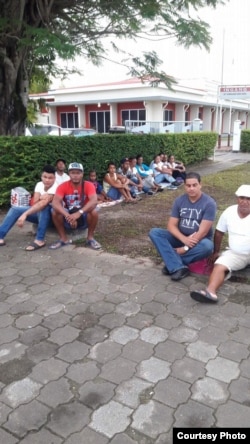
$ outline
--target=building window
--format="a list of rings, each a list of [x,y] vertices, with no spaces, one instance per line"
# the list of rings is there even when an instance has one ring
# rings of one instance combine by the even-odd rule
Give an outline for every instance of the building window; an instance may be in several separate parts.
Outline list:
[[[89,113],[89,117],[90,127],[96,130],[97,132],[102,133],[106,133],[109,131],[110,125],[110,111],[92,111]]]
[[[185,126],[189,125],[190,118],[189,115],[189,109],[185,111]]]
[[[125,121],[128,120],[137,121],[145,123],[146,117],[146,110],[144,109],[135,109],[133,110],[122,110],[122,124],[125,125]]]
[[[78,117],[78,112],[66,112],[64,113],[60,113],[61,127],[64,128],[79,128]]]
[[[168,123],[173,122],[173,111],[171,110],[166,109],[165,111],[164,109],[164,117],[163,115],[164,124],[170,124]]]

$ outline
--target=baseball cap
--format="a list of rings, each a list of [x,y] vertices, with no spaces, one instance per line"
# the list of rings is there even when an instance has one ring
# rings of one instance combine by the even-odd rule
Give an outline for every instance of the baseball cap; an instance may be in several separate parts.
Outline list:
[[[121,159],[120,163],[123,164],[124,164],[124,163],[129,161],[129,158],[127,157],[122,159]]]
[[[82,171],[84,171],[83,166],[81,163],[73,162],[74,163],[70,163],[68,167],[68,171],[73,170],[71,169],[76,169]]]
[[[250,199],[250,185],[241,185],[237,190],[235,194],[237,195],[235,196],[241,197],[239,196],[245,197],[249,197]]]

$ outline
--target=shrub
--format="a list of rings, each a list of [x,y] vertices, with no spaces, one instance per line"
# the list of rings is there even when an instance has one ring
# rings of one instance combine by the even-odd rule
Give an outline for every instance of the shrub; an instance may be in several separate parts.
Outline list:
[[[63,157],[69,163],[75,161],[82,162],[84,166],[86,179],[90,169],[96,169],[99,180],[103,178],[109,161],[113,161],[118,166],[122,158],[142,153],[145,163],[150,163],[153,157],[161,151],[174,154],[176,158],[182,161],[187,165],[204,160],[212,154],[217,140],[217,134],[210,132],[199,132],[195,133],[167,134],[143,134],[139,135],[125,134],[100,134],[95,136],[74,138],[69,136],[53,137],[40,136],[34,137],[0,137],[0,154],[1,158],[0,173],[0,185],[1,189],[0,206],[5,205],[9,203],[11,187],[22,186],[32,193],[36,182],[40,179],[41,170],[46,163],[55,164],[56,158]]]
[[[248,130],[244,130],[241,132],[241,136],[240,149],[242,152],[250,152],[250,131]]]

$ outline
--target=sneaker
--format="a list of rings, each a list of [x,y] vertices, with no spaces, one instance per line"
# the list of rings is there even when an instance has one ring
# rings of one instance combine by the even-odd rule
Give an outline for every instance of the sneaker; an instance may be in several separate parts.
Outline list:
[[[178,187],[182,185],[183,184],[177,181],[174,182],[170,185],[172,185],[176,187]]]
[[[149,195],[153,195],[155,193],[152,191],[148,191],[147,194]]]
[[[177,186],[174,186],[172,183],[171,185],[167,187],[167,189],[174,190],[178,189],[177,188]]]

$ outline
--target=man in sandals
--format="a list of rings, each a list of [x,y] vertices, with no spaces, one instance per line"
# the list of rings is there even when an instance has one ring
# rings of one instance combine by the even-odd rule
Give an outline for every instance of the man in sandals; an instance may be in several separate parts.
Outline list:
[[[83,181],[83,177],[84,171],[81,163],[74,162],[69,164],[68,171],[70,178],[71,179],[58,186],[54,197],[52,203],[53,210],[52,215],[53,222],[59,235],[59,240],[52,244],[49,248],[54,250],[73,243],[67,238],[66,229],[76,229],[77,227],[88,228],[87,245],[90,248],[97,250],[101,249],[101,245],[94,239],[94,234],[98,220],[98,213],[96,209],[97,201],[97,196],[95,187],[90,181]]]
[[[37,229],[36,238],[31,244],[26,247],[25,251],[32,251],[37,250],[45,246],[45,237],[46,231],[51,221],[51,205],[50,205],[55,193],[57,185],[55,182],[55,168],[50,165],[45,165],[42,171],[41,177],[41,181],[37,183],[34,191],[33,202],[32,206],[19,206],[21,207],[12,206],[9,210],[0,226],[0,247],[6,245],[4,239],[7,234],[16,222],[20,228],[22,228],[26,220],[32,223],[38,224]]]
[[[192,291],[190,294],[193,299],[200,302],[216,303],[218,300],[217,291],[226,279],[231,278],[231,272],[243,269],[250,264],[250,185],[241,185],[235,193],[237,197],[237,205],[230,206],[221,215],[217,224],[214,236],[214,252],[210,259],[214,263],[214,267],[209,279],[206,290]],[[219,254],[222,240],[225,233],[228,233],[228,238],[229,248],[224,251],[221,255]]]

